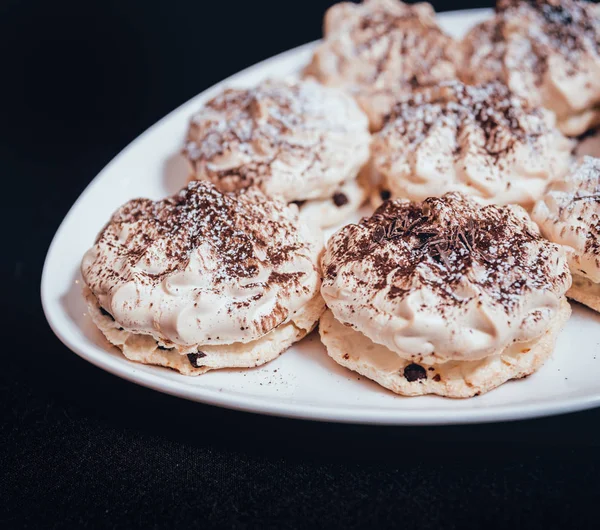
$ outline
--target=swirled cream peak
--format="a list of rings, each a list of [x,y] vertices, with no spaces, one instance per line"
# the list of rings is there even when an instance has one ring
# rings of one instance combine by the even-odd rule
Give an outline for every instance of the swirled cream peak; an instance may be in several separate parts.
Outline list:
[[[84,280],[103,308],[127,331],[151,335],[161,344],[180,346],[228,344],[255,340],[289,319],[318,293],[320,280],[317,261],[322,244],[319,237],[298,221],[297,207],[268,199],[260,190],[253,189],[237,193],[223,193],[208,182],[193,182],[177,194],[164,200],[134,199],[118,209],[83,259],[81,269]]]
[[[495,17],[478,25],[467,34],[461,44],[463,70],[460,75],[467,83],[474,84],[495,80],[503,81],[516,93],[537,105],[545,107],[555,112],[560,129],[566,134],[574,136],[581,134],[600,119],[600,45],[600,7],[592,3],[578,0],[540,0],[518,1],[498,1]]]
[[[311,80],[291,82],[273,80],[265,82],[250,90],[228,89],[210,101],[192,118],[184,151],[193,167],[196,178],[209,180],[227,192],[255,185],[271,196],[278,196],[289,202],[326,197],[330,197],[342,183],[355,178],[368,159],[370,139],[366,117],[351,98],[340,90],[324,87]]]
[[[563,179],[552,184],[545,195],[536,205],[532,213],[533,218],[548,239],[563,246],[567,251],[571,272],[575,275],[581,275],[596,283],[600,283],[600,158],[585,157],[574,165],[571,172]]]
[[[400,96],[411,92],[415,87],[433,85],[456,77],[456,69],[451,52],[455,41],[440,29],[435,20],[435,14],[430,4],[422,3],[411,5],[395,0],[366,0],[360,4],[344,2],[332,6],[326,13],[324,25],[324,40],[315,52],[307,73],[314,76],[326,85],[341,87],[353,94],[369,116],[373,130],[379,129],[383,118]]]
[[[440,198],[429,198],[420,204],[399,199],[386,201],[371,217],[340,229],[329,241],[322,262],[323,274],[322,295],[336,318],[403,357],[427,364],[456,360],[475,360],[499,352],[512,343],[533,340],[546,331],[557,312],[571,280],[564,250],[559,246],[544,240],[523,209],[517,206],[481,205],[458,193],[449,193]]]
[[[375,136],[372,147],[372,167],[382,181],[382,187],[389,190],[393,197],[404,197],[419,200],[453,191],[458,191],[481,199],[485,202],[504,204],[516,203],[528,207],[541,196],[548,182],[565,174],[571,160],[572,142],[563,137],[554,126],[552,114],[542,109],[530,107],[524,100],[511,94],[505,86],[495,82],[473,88],[454,81],[415,94],[411,99],[396,106],[384,128]]]

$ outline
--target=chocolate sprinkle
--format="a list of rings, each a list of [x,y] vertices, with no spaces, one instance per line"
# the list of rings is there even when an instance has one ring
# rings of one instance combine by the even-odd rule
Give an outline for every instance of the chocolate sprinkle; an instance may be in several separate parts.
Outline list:
[[[193,367],[199,367],[203,366],[197,361],[200,359],[206,357],[205,353],[201,351],[197,351],[199,352],[187,354],[187,357],[190,363]]]
[[[381,190],[380,193],[380,198],[384,201],[388,200],[391,196],[391,192],[388,190]]]
[[[427,379],[427,374],[425,369],[420,365],[413,363],[411,363],[404,368],[403,374],[406,380],[410,382],[419,381],[417,380]]]
[[[338,192],[333,195],[332,199],[334,203],[337,207],[341,207],[347,204],[348,204],[349,201],[347,197],[344,193]]]
[[[589,195],[578,196],[573,199],[574,201],[587,200],[599,201],[600,199],[600,193],[597,194]]]

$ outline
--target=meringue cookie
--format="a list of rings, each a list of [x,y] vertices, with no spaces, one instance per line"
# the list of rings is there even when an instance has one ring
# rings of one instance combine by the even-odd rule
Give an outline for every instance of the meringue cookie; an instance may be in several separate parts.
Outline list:
[[[423,366],[402,358],[384,346],[373,342],[366,336],[344,325],[334,318],[332,311],[327,310],[320,319],[319,328],[321,338],[327,349],[328,354],[339,364],[377,382],[382,386],[398,394],[406,396],[415,396],[431,394],[454,398],[467,398],[479,395],[495,388],[509,380],[523,378],[538,370],[552,354],[557,336],[570,316],[571,310],[567,301],[563,299],[557,316],[542,337],[529,342],[512,344],[499,354],[474,361],[449,361],[445,363]]]
[[[574,143],[563,136],[555,127],[552,113],[539,108],[533,108],[499,83],[491,83],[477,87],[467,86],[457,82],[451,82],[417,93],[409,101],[398,104],[392,112],[386,125],[373,139],[371,170],[381,189],[389,191],[392,197],[401,197],[418,200],[452,191],[458,191],[477,198],[486,203],[508,204],[515,203],[529,208],[541,196],[548,182],[563,176],[569,168]]]
[[[332,6],[326,13],[324,24],[324,39],[315,52],[311,63],[305,73],[315,77],[324,84],[343,88],[353,95],[368,115],[372,130],[377,131],[381,127],[384,117],[399,98],[420,86],[434,85],[442,81],[456,78],[456,69],[452,52],[454,45],[453,39],[442,32],[435,19],[435,13],[430,4],[422,3],[408,5],[396,0],[366,0],[360,4],[344,2]]]
[[[297,81],[279,81],[271,80],[247,90],[233,89],[226,90],[210,101],[191,120],[184,151],[192,167],[193,178],[210,181],[227,192],[256,186],[269,196],[278,197],[287,202],[306,201],[329,201],[343,187],[354,183],[359,172],[368,160],[370,140],[367,118],[350,96],[337,89],[321,86],[313,80]],[[327,218],[321,220],[322,227],[331,224]]]
[[[521,353],[545,357],[548,344],[553,344],[555,333],[551,328],[562,325],[568,316],[565,293],[572,284],[564,249],[543,239],[523,209],[517,206],[483,206],[458,193],[449,193],[440,198],[429,198],[420,204],[398,199],[386,201],[371,218],[364,218],[359,224],[346,226],[331,237],[322,260],[323,280],[321,292],[334,319],[364,336],[374,345],[372,351],[379,345],[402,360],[420,367],[450,366],[445,363],[470,363],[501,355],[513,356],[516,343],[523,346]],[[361,362],[361,351],[353,350],[354,362]],[[504,376],[515,377],[521,371],[503,372]],[[493,377],[499,385],[507,379]],[[479,384],[482,389],[489,390],[489,386]],[[536,368],[540,363],[525,364]]]
[[[320,280],[318,258],[322,248],[322,235],[299,220],[297,207],[270,199],[257,189],[226,193],[207,182],[192,182],[175,196],[155,202],[147,199],[134,199],[117,210],[82,260],[81,272],[87,289],[90,311],[99,327],[114,344],[155,364],[161,364],[165,349],[180,356],[214,353],[218,367],[241,365],[222,363],[225,352],[247,353],[263,338],[285,326],[291,327],[293,340],[297,340],[314,326],[324,306],[319,294]],[[215,367],[208,360],[196,368]]]
[[[574,165],[571,172],[564,179],[553,184],[542,199],[537,203],[532,213],[532,217],[539,226],[543,235],[553,242],[562,245],[566,250],[573,279],[573,287],[566,295],[592,307],[598,311],[600,296],[600,159],[586,156]]]
[[[495,17],[476,26],[464,38],[460,46],[463,66],[460,73],[462,79],[469,84],[478,84],[498,79],[506,84],[517,94],[529,100],[533,105],[546,107],[556,113],[558,125],[562,132],[570,136],[577,136],[600,121],[600,7],[592,3],[576,0],[535,0],[523,1],[508,0],[498,2]]]

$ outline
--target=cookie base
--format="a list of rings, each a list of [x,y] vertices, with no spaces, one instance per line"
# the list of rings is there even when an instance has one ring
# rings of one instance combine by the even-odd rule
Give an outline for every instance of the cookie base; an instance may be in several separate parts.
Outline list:
[[[180,353],[175,349],[162,349],[155,338],[149,335],[138,334],[122,329],[109,315],[102,312],[97,300],[91,291],[86,287],[84,291],[89,313],[94,323],[110,343],[120,349],[127,359],[144,364],[163,366],[176,370],[185,375],[200,375],[210,370],[229,368],[248,368],[260,366],[278,357],[294,343],[300,340],[314,329],[325,307],[323,299],[318,295],[310,301],[291,321],[279,326],[257,340],[247,343],[236,343],[229,345],[199,346],[201,357],[197,354]]]
[[[326,347],[328,355],[339,364],[373,380],[389,390],[404,396],[415,396],[431,394],[454,398],[468,398],[490,391],[509,380],[523,378],[538,370],[552,354],[557,336],[571,314],[571,308],[567,301],[563,299],[559,313],[544,335],[533,341],[515,344],[507,348],[501,353],[476,361],[450,361],[442,364],[426,365],[418,365],[400,357],[384,346],[373,342],[363,334],[337,321],[330,310],[326,310],[320,321],[319,329],[322,341]]]

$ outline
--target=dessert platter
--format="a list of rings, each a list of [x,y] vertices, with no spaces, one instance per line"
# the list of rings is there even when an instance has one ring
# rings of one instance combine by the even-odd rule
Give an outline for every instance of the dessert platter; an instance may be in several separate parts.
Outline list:
[[[407,4],[394,0],[334,4],[325,14],[323,39],[269,59],[227,79],[176,109],[130,144],[92,181],[63,221],[47,254],[40,291],[46,317],[55,334],[79,356],[114,374],[150,388],[203,403],[261,413],[326,421],[390,424],[449,424],[520,419],[586,409],[600,404],[600,133],[600,6],[578,0],[499,0],[496,9],[435,14],[429,3]]]

